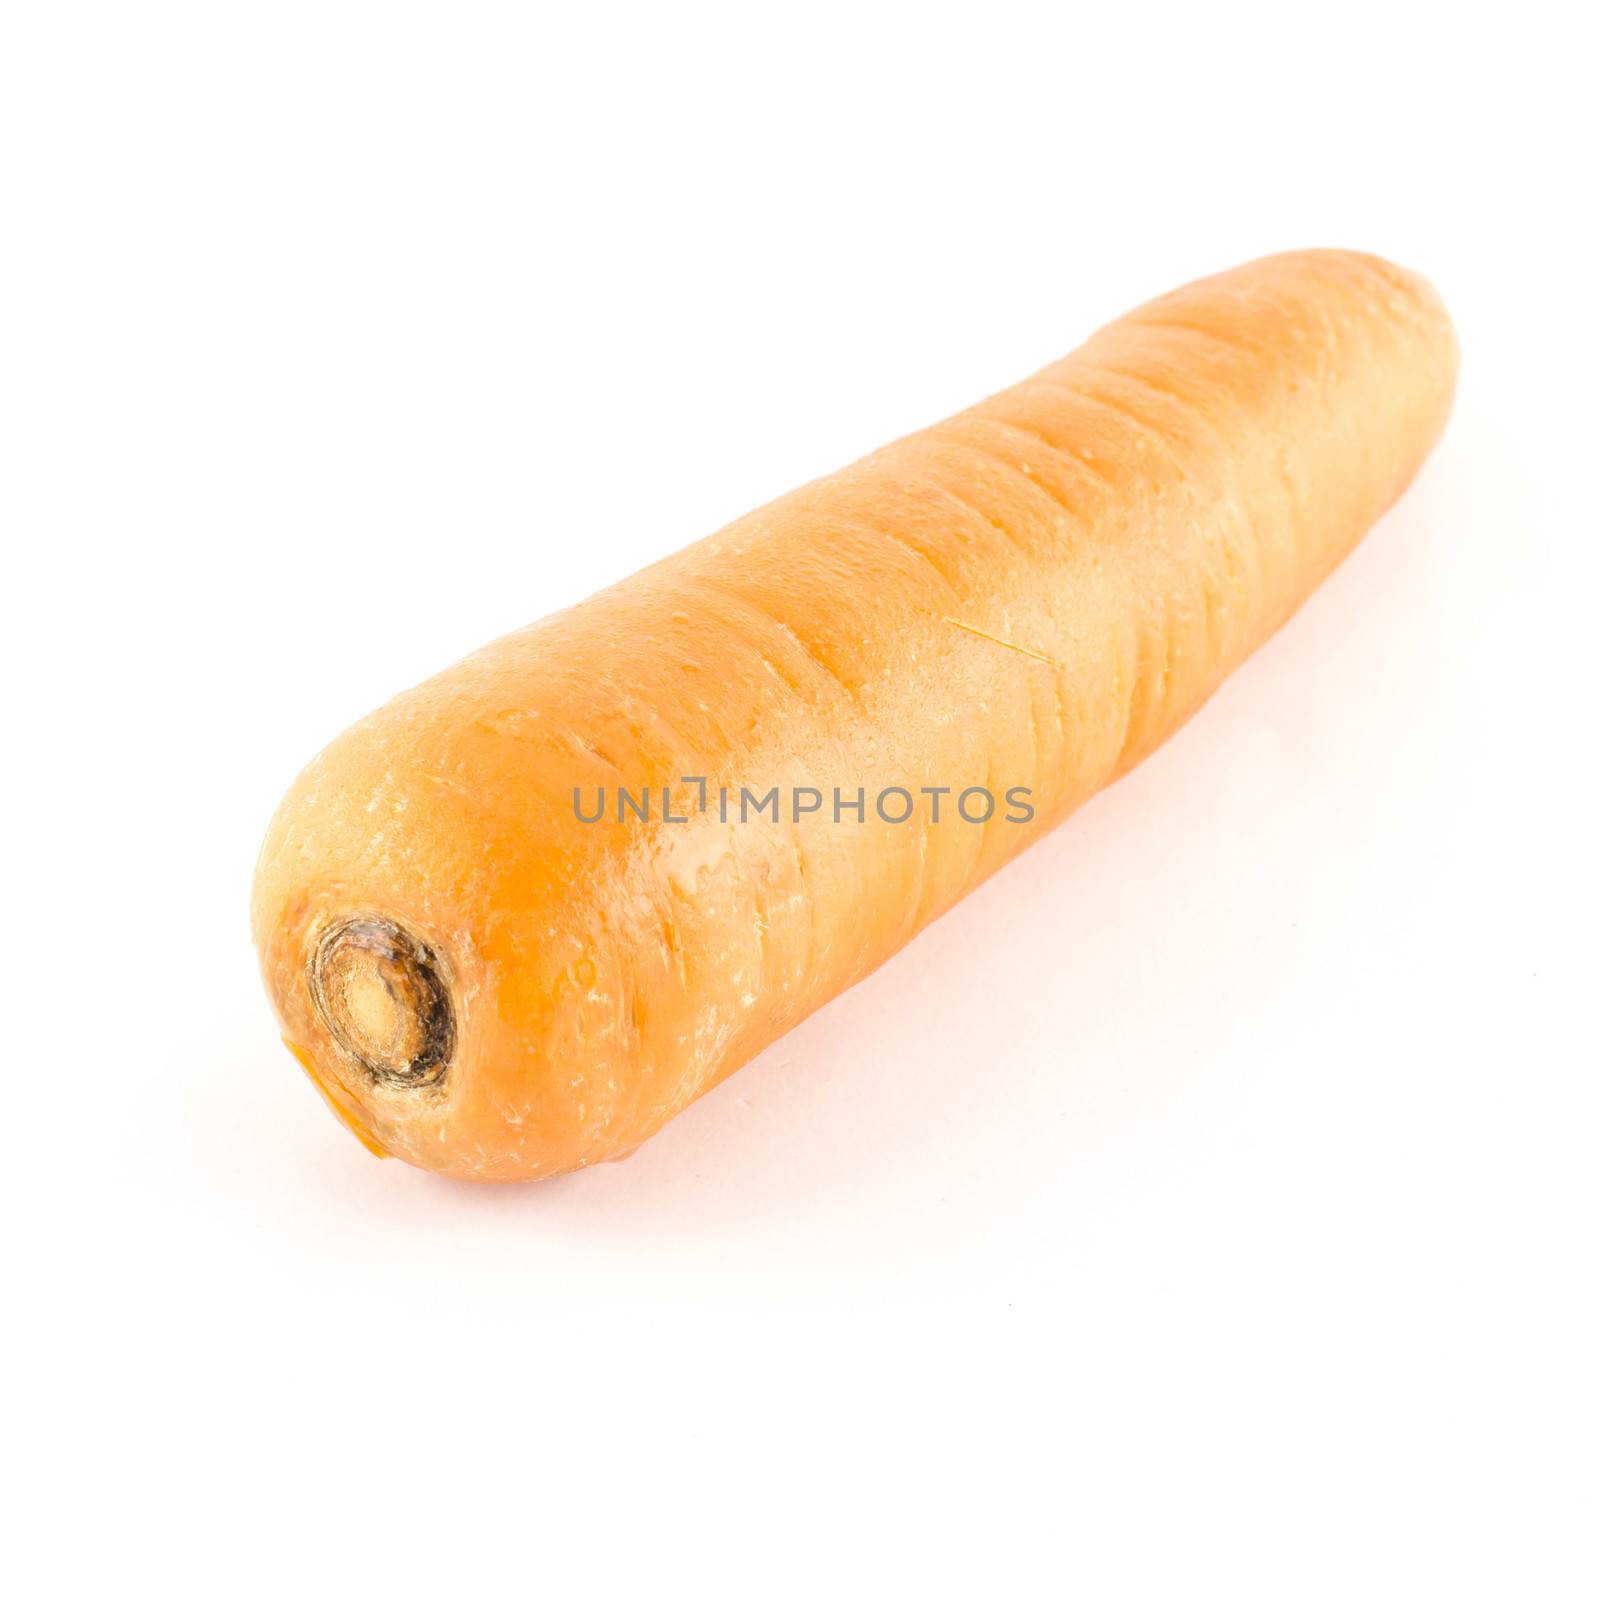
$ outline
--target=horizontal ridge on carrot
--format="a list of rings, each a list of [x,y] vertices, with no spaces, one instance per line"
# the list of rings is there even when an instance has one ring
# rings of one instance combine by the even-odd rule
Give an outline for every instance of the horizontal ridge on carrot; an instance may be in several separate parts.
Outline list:
[[[488,1181],[537,1179],[629,1153],[686,1105],[883,961],[1001,865],[1159,745],[1286,619],[1409,483],[1445,424],[1456,376],[1456,343],[1444,309],[1423,279],[1369,255],[1314,249],[1265,258],[1151,301],[1015,387],[787,495],[573,608],[498,641],[374,712],[318,756],[290,789],[269,830],[254,882],[253,934],[284,1038],[340,1117],[371,1148],[451,1176]]]

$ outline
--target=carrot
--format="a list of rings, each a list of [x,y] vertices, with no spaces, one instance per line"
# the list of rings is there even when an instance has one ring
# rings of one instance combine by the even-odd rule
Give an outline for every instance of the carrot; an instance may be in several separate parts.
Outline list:
[[[1162,742],[1299,604],[1406,486],[1445,424],[1455,379],[1456,343],[1441,304],[1422,279],[1363,254],[1312,250],[1263,259],[1148,303],[1018,386],[782,498],[579,606],[498,641],[378,710],[317,757],[292,787],[269,830],[256,876],[252,924],[266,982],[286,1040],[341,1117],[371,1146],[441,1173],[483,1181],[537,1178],[625,1154],[774,1039],[879,965],[974,886]]]

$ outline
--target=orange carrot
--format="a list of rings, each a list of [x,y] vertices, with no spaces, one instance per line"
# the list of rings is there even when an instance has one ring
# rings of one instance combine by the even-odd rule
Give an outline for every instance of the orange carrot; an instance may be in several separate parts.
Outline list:
[[[1295,609],[1407,484],[1444,426],[1457,359],[1448,317],[1423,280],[1368,255],[1310,250],[1261,260],[1150,302],[1020,385],[786,496],[583,604],[499,641],[396,699],[336,740],[294,783],[269,831],[256,876],[252,922],[265,978],[286,1039],[340,1116],[371,1146],[444,1174],[487,1181],[537,1178],[624,1154],[790,1027],[871,971],[992,872],[1161,743]]]

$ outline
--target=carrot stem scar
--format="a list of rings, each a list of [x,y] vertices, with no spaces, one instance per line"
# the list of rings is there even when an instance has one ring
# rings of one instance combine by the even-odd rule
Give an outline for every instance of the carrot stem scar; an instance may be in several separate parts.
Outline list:
[[[378,917],[339,921],[325,930],[313,949],[308,975],[313,1002],[338,1047],[378,1082],[411,1088],[429,1088],[440,1082],[450,1063],[456,1031],[452,1004],[434,953],[396,923]]]

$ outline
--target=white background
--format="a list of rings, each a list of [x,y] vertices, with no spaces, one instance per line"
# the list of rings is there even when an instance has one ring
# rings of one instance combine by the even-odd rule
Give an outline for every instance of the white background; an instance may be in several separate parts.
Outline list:
[[[5,542],[7,1442],[14,1592],[273,1592],[1564,1596],[1596,1593],[1598,1090],[1595,1036],[1595,115],[1578,7],[1362,6],[853,6],[81,5],[12,3],[0,27],[0,528]],[[791,486],[1023,376],[1142,298],[1263,252],[1308,243],[1370,248],[1430,274],[1456,315],[1465,357],[1456,420],[1413,492],[1303,612],[1156,758],[623,1164],[529,1189],[474,1190],[368,1157],[327,1114],[277,1040],[249,949],[244,909],[259,835],[297,767],[355,716],[480,643],[591,591]]]

